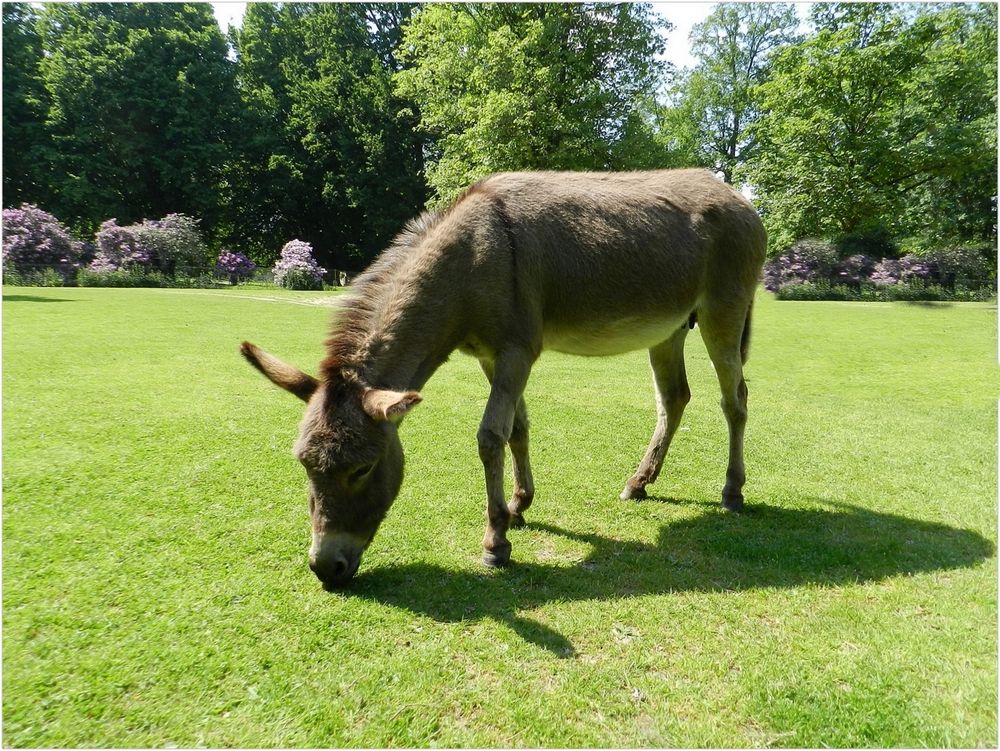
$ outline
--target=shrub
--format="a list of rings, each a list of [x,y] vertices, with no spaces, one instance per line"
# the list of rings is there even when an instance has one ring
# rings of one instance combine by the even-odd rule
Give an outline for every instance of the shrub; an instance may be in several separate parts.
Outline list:
[[[815,283],[809,282],[793,283],[782,286],[777,292],[777,299],[784,300],[812,301],[819,300],[848,300],[857,299],[857,293],[845,285],[831,285],[826,279]]]
[[[2,256],[4,273],[8,275],[8,284],[13,271],[17,273],[25,280],[47,269],[58,274],[62,284],[68,281],[75,275],[83,250],[83,244],[73,239],[68,230],[52,215],[34,205],[25,203],[16,209],[4,209],[2,213],[3,230],[2,235]]]
[[[158,288],[168,286],[167,280],[161,272],[153,270],[140,266],[134,266],[124,269],[110,269],[98,270],[92,264],[90,268],[80,270],[77,281],[81,287],[127,287],[131,288],[146,287]]]
[[[326,271],[318,265],[312,256],[312,248],[310,244],[299,240],[293,240],[285,244],[282,249],[280,257],[273,269],[274,283],[278,286],[290,289],[296,289],[317,290],[322,289],[322,278]]]
[[[853,287],[859,287],[869,279],[876,265],[875,260],[869,256],[857,253],[841,261],[833,268],[833,281]]]
[[[201,238],[197,220],[182,214],[170,214],[159,220],[144,220],[140,224],[120,226],[114,218],[102,223],[96,238],[98,252],[90,267],[91,271],[102,272],[126,270],[141,266],[154,268],[170,276],[180,271],[202,270],[207,266],[207,250]]]
[[[222,275],[228,276],[231,284],[235,285],[244,280],[250,279],[256,269],[256,264],[244,255],[240,253],[227,250],[222,250],[216,262],[216,272]]]
[[[938,281],[945,287],[954,288],[959,286],[969,289],[994,288],[996,281],[995,250],[990,246],[951,246],[930,251],[923,256],[923,260],[935,268]]]
[[[154,265],[166,274],[172,275],[179,271],[203,270],[209,266],[209,256],[198,227],[198,220],[183,214],[172,213],[158,220],[146,220],[132,228],[142,246],[149,249]]]
[[[117,225],[117,219],[113,218],[102,223],[95,237],[97,249],[95,257],[89,267],[90,271],[101,273],[131,269],[137,267],[144,267],[150,264],[152,257],[152,251],[144,245],[134,231],[134,227]]]
[[[764,285],[767,290],[774,292],[786,285],[817,282],[822,279],[829,279],[831,272],[837,261],[837,251],[833,244],[825,241],[813,239],[805,239],[797,242],[791,246],[782,254],[766,263],[764,269]]]

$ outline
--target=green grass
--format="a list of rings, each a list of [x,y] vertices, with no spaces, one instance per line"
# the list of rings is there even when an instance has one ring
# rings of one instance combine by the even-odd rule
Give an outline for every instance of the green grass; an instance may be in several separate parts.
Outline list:
[[[3,312],[3,742],[5,746],[353,746],[904,746],[993,746],[997,745],[997,312],[995,306],[777,302],[761,294],[748,373],[747,513],[730,515],[716,508],[724,473],[726,432],[713,373],[697,333],[688,339],[688,371],[694,396],[651,501],[622,503],[616,496],[643,452],[653,424],[652,389],[644,352],[603,360],[544,354],[527,389],[537,494],[526,529],[511,532],[515,566],[494,572],[479,564],[485,495],[474,436],[488,390],[475,362],[456,354],[426,386],[423,402],[402,428],[408,470],[402,491],[348,591],[326,594],[305,564],[309,533],[303,471],[289,454],[302,405],[265,382],[236,353],[246,338],[305,368],[320,361],[330,314],[313,293],[247,290],[4,289]]]

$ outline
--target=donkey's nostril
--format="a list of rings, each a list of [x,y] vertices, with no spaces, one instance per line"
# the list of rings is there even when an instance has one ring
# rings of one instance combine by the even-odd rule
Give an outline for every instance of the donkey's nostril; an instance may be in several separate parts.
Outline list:
[[[309,566],[325,586],[335,586],[344,584],[352,578],[354,571],[350,562],[344,554],[338,552],[322,557],[315,558],[310,557]]]

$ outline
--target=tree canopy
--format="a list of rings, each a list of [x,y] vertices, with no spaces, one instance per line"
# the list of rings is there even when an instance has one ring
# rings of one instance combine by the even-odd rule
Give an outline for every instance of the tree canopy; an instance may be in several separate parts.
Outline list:
[[[805,236],[845,236],[883,228],[896,237],[914,232],[981,235],[990,221],[982,212],[982,202],[996,193],[985,185],[986,175],[996,176],[996,5],[912,9],[887,5],[849,4],[816,10],[819,31],[798,44],[787,46],[776,55],[770,79],[759,86],[764,114],[755,130],[762,152],[746,164],[743,176],[753,185],[774,242],[779,246]],[[971,178],[980,206],[978,216],[956,224],[951,214],[958,195],[927,194],[928,187],[955,186],[959,193]],[[935,218],[923,213],[936,200]]]
[[[648,154],[651,132],[642,121],[642,104],[653,98],[663,67],[656,55],[664,50],[650,6],[636,4],[585,3],[544,4],[433,4],[424,7],[406,27],[400,54],[407,65],[395,76],[399,93],[413,100],[420,114],[420,128],[428,137],[427,178],[438,202],[449,200],[476,178],[492,172],[520,169],[611,169],[638,166],[629,150]]]
[[[83,240],[112,217],[124,226],[175,213],[197,218],[213,251],[224,243],[268,265],[289,240],[309,243],[322,267],[360,270],[424,205],[441,206],[488,172],[527,169],[599,170],[705,166],[754,197],[769,229],[773,253],[808,235],[831,240],[872,235],[921,248],[996,241],[997,13],[995,4],[815,3],[809,13],[809,31],[791,3],[720,3],[690,34],[695,65],[681,72],[664,62],[666,22],[645,3],[250,3],[241,27],[223,36],[207,3],[3,4],[3,142],[5,207],[34,203],[55,215]]]

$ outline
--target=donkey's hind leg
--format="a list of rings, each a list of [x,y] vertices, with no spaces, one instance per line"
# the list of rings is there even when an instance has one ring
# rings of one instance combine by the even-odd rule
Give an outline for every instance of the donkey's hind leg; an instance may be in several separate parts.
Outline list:
[[[742,489],[745,482],[744,449],[744,433],[747,417],[747,405],[748,391],[743,375],[743,364],[741,350],[741,340],[748,318],[749,304],[714,309],[707,305],[699,310],[699,324],[705,344],[716,371],[722,395],[721,406],[728,424],[729,434],[729,454],[725,485],[722,492],[722,505],[729,510],[740,511],[744,504]]]
[[[673,437],[679,425],[684,410],[691,398],[684,365],[683,349],[688,329],[685,325],[665,341],[649,350],[649,357],[653,372],[657,409],[657,424],[648,448],[634,475],[628,481],[620,496],[624,500],[646,498],[645,486],[656,480]]]

